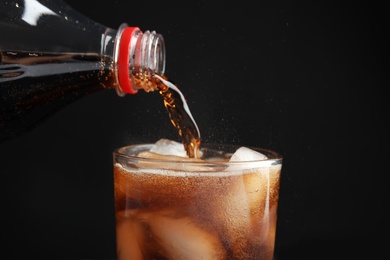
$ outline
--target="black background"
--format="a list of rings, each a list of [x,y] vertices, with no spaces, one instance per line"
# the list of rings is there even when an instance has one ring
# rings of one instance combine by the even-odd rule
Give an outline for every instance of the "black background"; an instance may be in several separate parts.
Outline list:
[[[384,7],[365,2],[299,1],[120,1],[94,2],[67,0],[70,5],[93,20],[112,28],[118,28],[122,22],[148,30],[155,30],[164,36],[167,52],[166,76],[175,82],[186,97],[192,113],[200,129],[203,142],[225,142],[264,147],[278,151],[284,155],[275,254],[277,260],[296,259],[375,259],[384,249],[384,241],[381,234],[385,234],[384,211],[388,204],[385,200],[385,166],[387,159],[384,151],[387,147],[388,117],[385,113],[387,98],[384,92],[388,50],[383,36],[389,32],[384,23]],[[153,142],[162,137],[179,140],[176,132],[171,125],[158,93],[140,93],[119,98],[114,91],[103,91],[73,103],[54,115],[47,121],[24,136],[0,144],[2,254],[10,259],[28,255],[35,259],[115,259],[115,230],[113,200],[112,155],[114,148],[136,142]]]

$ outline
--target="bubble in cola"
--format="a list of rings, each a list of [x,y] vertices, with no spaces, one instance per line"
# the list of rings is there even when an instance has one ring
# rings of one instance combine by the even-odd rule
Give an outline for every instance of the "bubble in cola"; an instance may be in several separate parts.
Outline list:
[[[202,157],[198,159],[187,157],[181,143],[164,139],[152,144],[130,149],[122,152],[127,153],[134,149],[129,157],[116,156],[114,168],[116,221],[117,221],[117,249],[118,259],[262,259],[272,260],[273,256],[281,162],[267,155],[243,146],[234,152],[213,151],[204,144],[201,151]]]

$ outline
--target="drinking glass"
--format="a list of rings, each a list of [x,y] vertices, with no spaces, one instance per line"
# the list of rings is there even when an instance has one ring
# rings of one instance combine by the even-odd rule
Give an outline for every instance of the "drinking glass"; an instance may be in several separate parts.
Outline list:
[[[137,144],[119,148],[114,151],[113,155],[117,256],[119,260],[128,259],[252,259],[269,260],[273,259],[276,228],[278,199],[282,161],[282,156],[277,152],[260,148],[235,146],[237,145],[203,144],[200,150],[202,157],[198,160],[169,155],[159,155],[149,151],[154,144]]]

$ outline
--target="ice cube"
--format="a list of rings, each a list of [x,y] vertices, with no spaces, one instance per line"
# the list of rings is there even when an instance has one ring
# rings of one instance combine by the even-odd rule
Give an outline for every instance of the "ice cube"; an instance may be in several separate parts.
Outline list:
[[[271,233],[268,227],[269,221],[274,221],[274,215],[270,213],[271,205],[276,204],[272,202],[273,196],[277,195],[276,183],[278,183],[280,168],[273,170],[275,166],[259,163],[248,167],[247,161],[265,160],[268,158],[263,154],[246,147],[241,147],[231,156],[230,162],[234,163],[225,170],[235,174],[228,174],[232,177],[224,179],[224,184],[225,190],[212,199],[211,208],[213,208],[206,211],[213,212],[209,215],[213,220],[215,226],[219,226],[220,236],[225,239],[224,244],[228,244],[233,252],[243,254],[247,254],[243,258],[248,259],[253,249],[249,244],[261,244],[265,242],[267,235]]]
[[[162,155],[170,155],[183,157],[187,157],[187,155],[183,144],[172,140],[162,138],[155,143],[150,150],[150,152],[153,152]]]
[[[145,158],[161,160],[163,161],[157,164],[155,161],[145,160],[140,160],[137,165],[138,167],[146,169],[154,169],[179,171],[183,171],[182,176],[184,176],[187,174],[184,172],[201,171],[210,171],[213,169],[198,163],[204,161],[196,158],[183,157],[172,155],[162,155],[154,152],[144,151],[140,153],[139,152],[138,157]],[[162,172],[159,174],[169,174],[166,172]],[[176,175],[180,174],[177,171],[175,174]]]
[[[261,189],[262,183],[261,177],[256,174],[253,175],[248,173],[247,175],[233,175],[223,180],[223,184],[224,190],[219,192],[219,194],[213,194],[213,198],[205,211],[209,213],[208,218],[211,218],[214,225],[219,231],[219,236],[225,241],[222,243],[229,245],[231,251],[235,254],[248,251],[248,241],[250,237],[258,234],[252,234],[253,224],[252,226],[253,221],[258,221],[260,212],[256,203],[259,199],[264,197],[264,190]]]
[[[148,242],[152,243],[148,247],[154,249],[168,259],[186,259],[190,260],[207,259],[213,260],[226,259],[226,254],[223,246],[217,234],[204,229],[197,225],[195,220],[190,217],[181,215],[174,210],[170,209],[158,211],[140,211],[133,216],[139,219],[142,219],[143,225],[147,225],[150,233],[148,236]]]
[[[250,161],[260,160],[264,160],[269,159],[265,155],[261,153],[246,147],[239,147],[231,157],[230,160],[231,162]]]
[[[142,259],[144,256],[145,248],[146,246],[144,242],[145,240],[145,233],[143,227],[139,223],[135,221],[131,218],[124,218],[125,212],[126,211],[118,212],[118,217],[116,227],[117,254],[118,259]]]
[[[171,170],[194,171],[209,171],[211,167],[206,167],[195,163],[191,165],[191,162],[200,162],[204,160],[196,158],[189,158],[186,153],[183,144],[172,140],[166,139],[160,139],[153,145],[149,151],[144,151],[139,153],[137,157],[156,159],[160,160],[164,160],[164,163],[157,163],[150,161],[142,160],[138,163],[138,167],[143,168],[167,169]]]
[[[265,160],[269,159],[263,154],[259,152],[249,148],[245,147],[240,147],[234,152],[229,161],[233,163],[228,167],[228,170],[237,170],[244,169],[248,168],[248,165],[244,164],[240,164],[240,162],[259,161]],[[255,162],[250,164],[253,164],[250,166],[256,166]]]

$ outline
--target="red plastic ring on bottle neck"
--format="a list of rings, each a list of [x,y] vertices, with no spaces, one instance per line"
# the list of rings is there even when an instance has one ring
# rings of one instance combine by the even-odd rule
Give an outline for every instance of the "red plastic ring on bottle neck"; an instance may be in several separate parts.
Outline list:
[[[126,27],[123,31],[121,36],[119,49],[118,62],[117,61],[118,69],[118,78],[121,90],[125,93],[128,94],[136,94],[137,92],[131,85],[129,68],[130,68],[129,54],[130,50],[130,42],[134,32],[140,29],[137,27]]]

